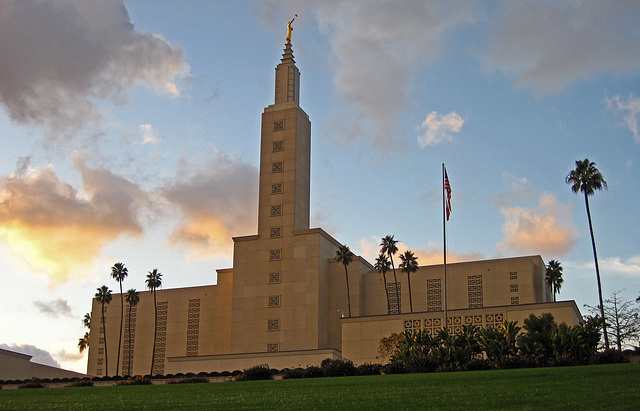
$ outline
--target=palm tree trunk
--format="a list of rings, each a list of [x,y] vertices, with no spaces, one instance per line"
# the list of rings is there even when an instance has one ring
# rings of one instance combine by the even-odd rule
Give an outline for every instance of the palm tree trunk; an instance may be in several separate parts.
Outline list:
[[[411,285],[410,280],[410,274],[408,270],[407,272],[408,286],[410,302],[410,310],[411,314],[413,312],[412,305]]]
[[[349,317],[351,317],[351,311],[350,296],[349,281],[348,274],[347,265],[344,265],[345,271],[346,281],[347,293],[348,305],[348,309]]]
[[[397,279],[396,272],[392,256],[393,255],[389,254],[391,262],[394,275],[394,282],[395,280],[394,288],[396,296],[396,299],[398,307],[398,314],[401,313],[400,294],[399,296],[398,289],[398,284]]]
[[[104,342],[105,360],[105,376],[109,376],[108,369],[108,363],[107,346],[106,327],[104,309],[104,302],[102,305],[102,326]]]
[[[121,354],[122,335],[123,329],[123,319],[124,305],[122,289],[122,281],[119,281],[120,285],[121,307],[121,311],[120,332],[118,345],[117,364],[116,375],[119,375],[119,365]]]
[[[128,364],[127,375],[131,376],[132,375],[132,371],[131,356],[132,356],[131,349],[131,313],[132,309],[131,304],[129,304],[128,309],[128,332],[129,330],[128,337],[127,345],[128,347]]]
[[[390,307],[389,294],[388,290],[387,285],[386,275],[384,271],[382,272],[383,274],[384,286],[387,303],[388,309],[388,314],[390,314]]]
[[[585,191],[585,201],[587,214],[592,244],[595,264],[596,273],[598,289],[600,309],[603,320],[603,332],[605,343],[605,347],[607,350],[610,348],[606,325],[606,319],[604,309],[599,269],[597,257],[595,241],[593,231],[591,218],[589,205],[587,193]]]
[[[156,346],[157,330],[157,309],[156,296],[155,289],[153,290],[154,302],[154,308],[155,312],[154,321],[154,335],[153,346],[152,355],[151,368],[150,375],[153,375],[153,370],[155,359]]]

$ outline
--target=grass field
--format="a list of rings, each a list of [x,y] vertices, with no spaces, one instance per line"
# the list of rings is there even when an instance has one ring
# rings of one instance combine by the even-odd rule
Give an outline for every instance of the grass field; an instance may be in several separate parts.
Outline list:
[[[286,380],[164,385],[0,390],[0,409],[155,409],[376,409],[465,409],[469,410],[496,409],[538,410],[543,409],[608,409],[640,409],[640,363],[575,367],[447,373],[371,376]]]

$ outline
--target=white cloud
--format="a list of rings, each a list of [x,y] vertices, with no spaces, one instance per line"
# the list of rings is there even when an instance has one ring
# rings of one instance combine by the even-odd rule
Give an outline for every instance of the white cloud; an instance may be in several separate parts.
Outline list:
[[[155,133],[151,124],[142,124],[138,127],[142,133],[142,144],[152,143],[156,143],[160,140],[159,139]]]
[[[13,122],[24,125],[45,126],[57,135],[74,130],[90,122],[97,123],[101,117],[96,105],[100,100],[108,99],[117,104],[123,102],[134,83],[138,82],[170,95],[179,95],[179,88],[175,80],[189,73],[189,67],[184,61],[184,50],[149,32],[135,30],[123,0],[62,0],[52,1],[30,0],[4,0],[0,6],[0,101]]]
[[[434,111],[429,113],[421,125],[421,128],[426,129],[424,134],[418,137],[418,142],[421,148],[424,148],[428,146],[453,141],[453,137],[450,133],[459,133],[465,121],[460,115],[454,112],[444,115],[438,113]]]
[[[399,255],[408,250],[413,251],[418,260],[419,266],[434,265],[439,265],[444,263],[444,250],[442,246],[431,242],[424,247],[416,248],[410,248],[405,244],[401,242],[397,244],[398,248],[398,255],[393,261],[398,268]],[[370,236],[361,239],[359,242],[361,256],[372,264],[375,264],[375,259],[379,256],[381,239],[380,237]],[[483,254],[474,252],[466,253],[458,253],[448,250],[447,255],[447,263],[481,260],[485,258]]]
[[[608,108],[620,113],[623,117],[624,123],[633,135],[636,143],[640,144],[640,133],[638,127],[638,118],[640,115],[640,98],[630,95],[625,102],[619,95],[614,95],[616,96],[606,98],[606,103]]]
[[[493,71],[500,71],[514,76],[517,84],[544,92],[557,91],[576,81],[590,78],[603,73],[623,74],[640,69],[640,24],[640,1],[623,1],[605,2],[597,0],[567,1],[513,1],[501,3],[505,6],[489,20],[489,27],[495,27],[496,31],[491,39],[491,49],[483,56],[486,67]]]
[[[36,300],[33,302],[35,307],[42,313],[50,317],[55,318],[62,316],[72,318],[73,316],[68,301],[61,299],[50,301],[42,301]]]
[[[606,271],[610,273],[616,273],[622,276],[633,277],[640,277],[640,254],[639,256],[635,256],[625,259],[618,257],[609,257],[599,261],[599,266],[602,271]]]

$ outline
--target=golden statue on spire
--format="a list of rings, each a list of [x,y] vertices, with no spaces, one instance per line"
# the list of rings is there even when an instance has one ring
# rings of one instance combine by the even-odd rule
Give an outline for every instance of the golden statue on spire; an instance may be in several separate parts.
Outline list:
[[[294,18],[290,21],[287,24],[287,33],[286,40],[285,44],[291,44],[291,33],[293,29],[291,25],[297,16],[297,14],[295,14]]]

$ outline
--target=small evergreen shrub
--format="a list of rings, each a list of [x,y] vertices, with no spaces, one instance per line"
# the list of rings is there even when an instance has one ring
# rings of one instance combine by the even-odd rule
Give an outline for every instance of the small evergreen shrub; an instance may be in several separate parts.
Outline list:
[[[441,366],[441,362],[437,359],[432,356],[425,354],[422,353],[418,354],[412,355],[406,363],[406,367],[409,373],[425,373],[434,372]]]
[[[28,380],[24,381],[21,385],[18,386],[19,389],[40,388],[44,388],[44,386],[39,380],[33,379],[35,380]]]
[[[489,370],[496,369],[492,362],[486,359],[482,358],[473,358],[464,366],[464,370],[469,371],[476,371]]]
[[[185,376],[185,377],[173,379],[168,381],[167,384],[179,384],[198,383],[208,383],[209,381],[207,377],[195,376],[189,377]]]
[[[321,364],[321,368],[323,369],[327,376],[331,377],[344,376],[352,376],[357,374],[357,369],[351,361],[347,360],[338,359],[334,360],[328,358],[323,360]]]
[[[272,374],[270,369],[267,364],[260,364],[262,365],[257,365],[247,369],[245,369],[241,379],[246,381],[263,380],[268,380],[272,379]]]
[[[386,374],[404,374],[408,373],[408,372],[407,368],[403,362],[399,361],[392,361],[392,362],[388,364],[383,367],[383,373]]]
[[[68,387],[90,387],[94,386],[94,384],[92,380],[87,378],[70,382],[67,386]]]
[[[382,366],[379,364],[364,363],[366,364],[362,364],[357,367],[358,373],[360,375],[380,375],[382,371]]]
[[[305,376],[305,370],[301,368],[298,368],[294,369],[283,369],[281,372],[283,380],[284,379],[295,379],[304,378]]]
[[[142,385],[150,385],[152,384],[151,379],[150,379],[145,376],[138,375],[131,378],[121,380],[116,383],[117,386],[121,386]]]
[[[313,378],[326,377],[327,375],[324,370],[320,367],[316,366],[311,366],[304,370],[304,378]]]
[[[595,353],[592,359],[592,364],[606,364],[627,363],[631,361],[621,352],[617,350],[613,349],[609,349],[604,351]]]

